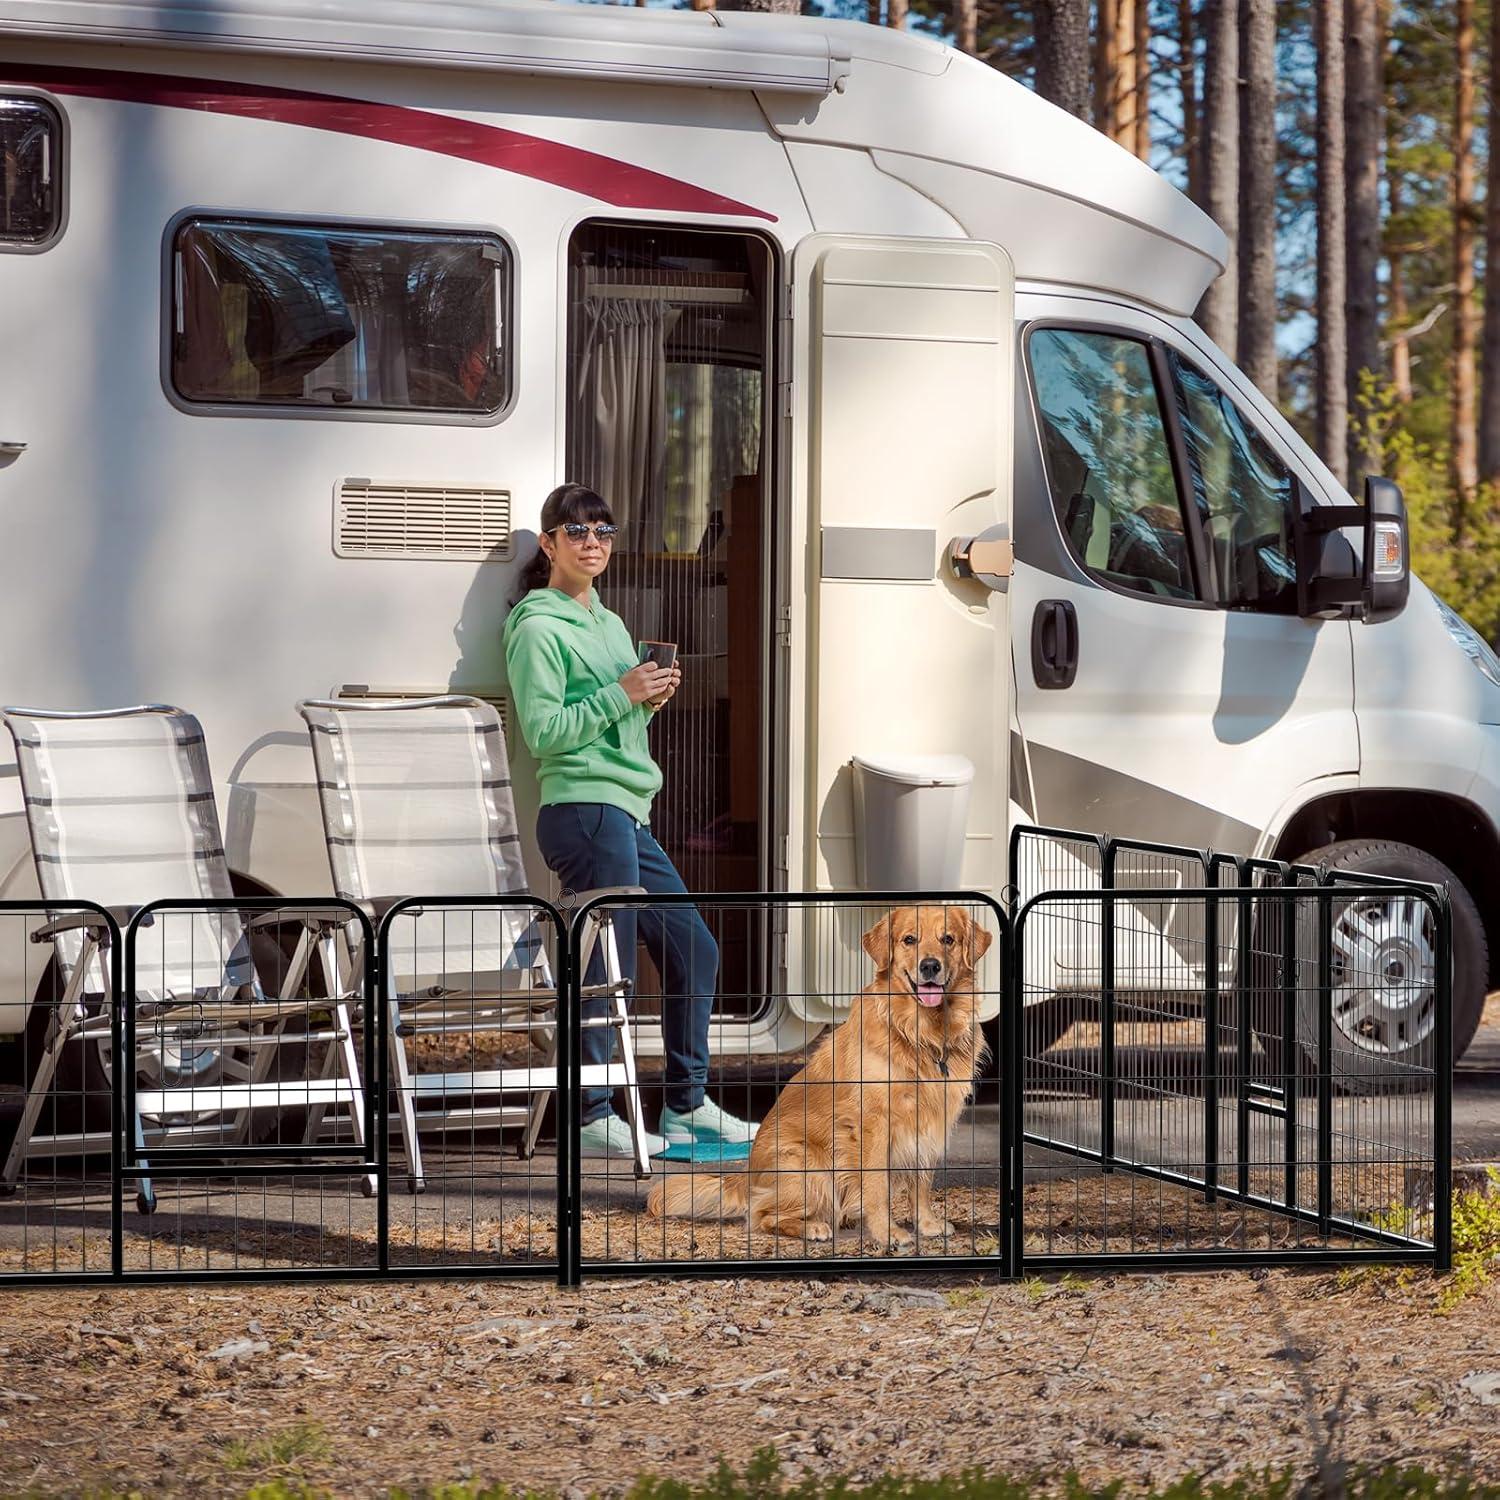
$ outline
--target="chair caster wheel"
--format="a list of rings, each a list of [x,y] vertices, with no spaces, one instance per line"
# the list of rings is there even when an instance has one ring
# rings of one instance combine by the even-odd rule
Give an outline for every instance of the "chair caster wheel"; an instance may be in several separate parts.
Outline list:
[[[157,1206],[157,1201],[154,1193],[146,1192],[139,1192],[136,1196],[136,1205],[139,1213],[144,1216],[149,1216],[155,1213]]]
[[[408,1195],[412,1196],[416,1196],[425,1192],[426,1185],[425,1179],[419,1178],[409,1178],[407,1186]]]
[[[19,1190],[19,1184],[8,1184],[0,1183],[0,1199],[13,1197],[17,1195]]]
[[[367,1177],[361,1180],[361,1195],[367,1199],[372,1199],[376,1197],[378,1193],[378,1183]]]

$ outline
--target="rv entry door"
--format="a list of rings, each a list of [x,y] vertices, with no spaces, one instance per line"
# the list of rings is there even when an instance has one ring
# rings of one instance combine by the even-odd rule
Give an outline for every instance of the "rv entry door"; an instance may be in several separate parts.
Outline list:
[[[902,768],[953,767],[960,756],[974,767],[966,824],[923,849],[865,870],[865,887],[910,890],[963,887],[998,895],[1005,882],[1010,665],[1008,576],[1011,511],[1013,271],[1005,251],[988,243],[819,234],[802,241],[793,257],[791,518],[787,581],[787,878],[792,887],[859,890],[861,841],[853,791],[853,759]],[[810,1020],[832,1020],[870,976],[859,933],[880,914],[846,912],[820,941],[789,934],[788,976],[794,1009]],[[981,569],[952,560],[978,537]]]

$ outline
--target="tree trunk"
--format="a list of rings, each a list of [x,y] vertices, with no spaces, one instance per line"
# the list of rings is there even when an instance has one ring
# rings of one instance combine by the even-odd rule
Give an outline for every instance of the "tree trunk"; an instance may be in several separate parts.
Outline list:
[[[960,50],[969,55],[976,55],[978,48],[978,0],[956,0],[955,32]]]
[[[1349,487],[1346,214],[1346,180],[1345,49],[1343,0],[1315,0],[1315,44],[1318,57],[1316,144],[1317,176],[1317,250],[1316,281],[1317,335],[1315,385],[1316,438],[1319,454],[1342,486]]]
[[[1136,62],[1136,93],[1135,108],[1136,130],[1133,152],[1144,161],[1149,161],[1151,144],[1150,98],[1151,82],[1151,16],[1149,0],[1137,0],[1135,44]]]
[[[1346,196],[1348,385],[1350,474],[1357,483],[1362,473],[1380,470],[1381,457],[1369,429],[1370,414],[1360,394],[1369,374],[1380,374],[1378,269],[1381,219],[1379,193],[1384,138],[1382,116],[1382,55],[1384,36],[1380,24],[1378,0],[1346,0]]]
[[[1178,0],[1179,47],[1178,74],[1182,119],[1182,144],[1186,170],[1188,196],[1200,206],[1204,200],[1203,159],[1197,83],[1193,0]]]
[[[1482,403],[1479,422],[1479,473],[1484,482],[1500,481],[1500,143],[1495,138],[1500,129],[1500,38],[1500,3],[1492,3],[1490,31],[1490,75],[1488,85],[1488,119],[1485,282],[1482,346]]]
[[[1113,140],[1116,127],[1114,80],[1118,70],[1118,13],[1120,0],[1098,0],[1094,57],[1094,125]]]
[[[1239,0],[1205,0],[1204,13],[1206,24],[1204,137],[1205,141],[1205,209],[1227,235],[1229,247],[1226,268],[1205,294],[1198,310],[1198,320],[1211,337],[1233,359],[1236,353],[1239,138],[1238,97],[1239,56]]]
[[[1244,0],[1242,38],[1240,225],[1238,308],[1239,364],[1255,384],[1273,403],[1277,398],[1276,198],[1277,194],[1275,110],[1276,102],[1276,21],[1274,0]]]
[[[1408,329],[1410,314],[1405,281],[1405,253],[1393,247],[1387,250],[1388,274],[1388,317],[1390,360],[1393,390],[1397,402],[1403,406],[1409,405],[1413,398],[1410,344]],[[1402,207],[1400,174],[1391,170],[1388,174],[1387,191],[1390,221],[1398,220]]]
[[[1115,20],[1115,68],[1112,85],[1114,128],[1112,134],[1115,141],[1133,152],[1136,144],[1137,120],[1138,55],[1136,49],[1138,0],[1114,0]]]
[[[1475,348],[1478,319],[1475,301],[1475,162],[1474,158],[1475,100],[1474,48],[1474,0],[1456,0],[1455,33],[1454,175],[1453,182],[1453,268],[1455,311],[1453,350],[1451,450],[1455,493],[1455,541],[1462,540],[1466,511],[1473,498],[1478,479],[1476,432]]]
[[[1089,0],[1040,0],[1032,6],[1037,53],[1037,90],[1042,96],[1081,119],[1089,119],[1091,86],[1089,33],[1090,11]]]
[[[905,29],[907,24],[908,8],[908,0],[887,0],[886,15],[886,23],[890,28],[899,29]]]

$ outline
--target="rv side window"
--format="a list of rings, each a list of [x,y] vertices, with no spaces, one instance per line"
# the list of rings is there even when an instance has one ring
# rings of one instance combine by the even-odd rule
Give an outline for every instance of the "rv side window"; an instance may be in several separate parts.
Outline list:
[[[1045,461],[1052,499],[1066,538],[1086,570],[1108,584],[1168,599],[1196,599],[1189,541],[1180,504],[1160,398],[1145,342],[1107,332],[1045,328],[1033,332],[1027,346],[1041,422]]]
[[[509,382],[506,319],[511,271],[510,251],[497,236],[195,218],[182,222],[173,243],[174,311],[171,368],[174,390],[187,402],[324,409],[492,415],[506,404]]]
[[[58,112],[44,100],[27,96],[0,96],[0,247],[39,248],[57,236],[61,226],[62,124]]]
[[[1231,608],[1251,608],[1266,611],[1296,611],[1296,574],[1291,525],[1294,500],[1292,476],[1247,418],[1211,378],[1176,353],[1172,356],[1178,387],[1178,409],[1191,461],[1192,479],[1214,563],[1216,602]]]

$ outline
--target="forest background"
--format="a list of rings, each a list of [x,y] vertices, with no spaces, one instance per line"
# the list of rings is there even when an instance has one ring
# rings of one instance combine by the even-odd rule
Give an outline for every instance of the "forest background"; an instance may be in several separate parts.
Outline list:
[[[1491,641],[1500,641],[1500,149],[1491,149],[1491,120],[1500,128],[1500,0],[1027,0],[665,0],[670,4],[813,14],[913,30],[969,52],[1092,124],[1168,177],[1214,218],[1230,237],[1232,262],[1198,307],[1198,321],[1302,432],[1340,480],[1359,496],[1365,473],[1386,473],[1402,484],[1410,512],[1414,570]]]

